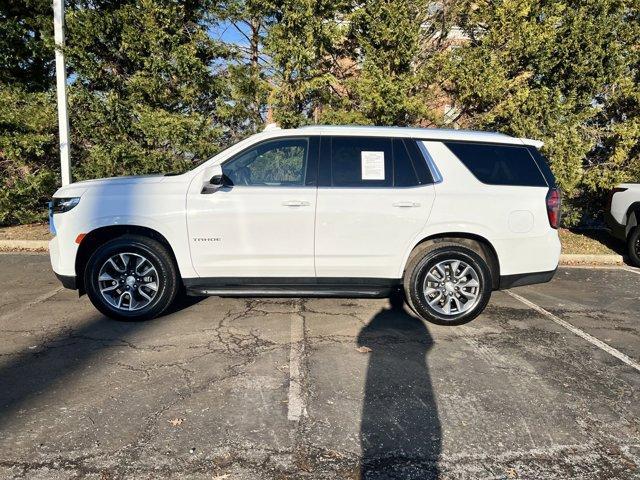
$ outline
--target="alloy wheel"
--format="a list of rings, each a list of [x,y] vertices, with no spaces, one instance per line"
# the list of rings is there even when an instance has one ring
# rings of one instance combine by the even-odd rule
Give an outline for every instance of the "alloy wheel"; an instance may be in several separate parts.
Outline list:
[[[99,270],[98,279],[99,291],[106,302],[114,308],[126,311],[134,311],[142,309],[151,304],[157,295],[159,287],[159,277],[155,266],[148,258],[136,253],[127,252],[116,254],[107,259]]]
[[[472,309],[478,302],[480,298],[480,284],[478,272],[469,264],[460,260],[451,259],[439,262],[432,267],[427,274],[424,281],[424,294],[430,307],[440,314],[450,316],[459,315]]]

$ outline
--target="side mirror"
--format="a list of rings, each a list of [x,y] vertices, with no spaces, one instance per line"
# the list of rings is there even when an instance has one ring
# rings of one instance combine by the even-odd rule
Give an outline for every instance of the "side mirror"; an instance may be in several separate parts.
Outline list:
[[[220,166],[216,166],[216,167],[212,173],[212,176],[208,182],[204,184],[201,193],[204,194],[209,194],[214,193],[224,187],[229,187],[233,184],[229,178],[223,173]]]

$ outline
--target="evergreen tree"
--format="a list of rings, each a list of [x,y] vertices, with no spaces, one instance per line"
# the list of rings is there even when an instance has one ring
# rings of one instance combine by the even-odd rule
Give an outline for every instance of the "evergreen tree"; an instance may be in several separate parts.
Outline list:
[[[230,141],[238,140],[262,129],[269,116],[267,101],[270,90],[268,74],[270,62],[264,51],[264,42],[273,12],[272,2],[263,0],[229,0],[216,6],[214,10],[214,17],[218,19],[217,31],[222,38],[230,33],[235,37],[239,37],[241,41],[225,42],[231,54],[224,75],[225,90],[218,107],[219,115],[232,134]]]
[[[68,14],[67,59],[75,77],[70,96],[75,177],[93,177],[183,170],[217,152],[224,143],[225,129],[219,124],[216,109],[223,87],[216,63],[228,55],[224,46],[207,35],[207,15],[212,5],[202,1],[175,2],[170,0],[154,1],[91,0],[90,5],[79,4],[78,8]]]
[[[19,85],[27,91],[45,91],[51,86],[53,77],[53,53],[51,39],[53,32],[52,7],[51,2],[46,0],[25,0],[21,1],[0,1],[0,82],[5,85],[10,84]]]
[[[350,21],[345,53],[351,52],[350,59],[353,74],[346,76],[342,87],[344,94],[335,96],[331,109],[323,117],[335,124],[354,121],[365,124],[406,126],[427,123],[433,118],[431,92],[425,87],[419,71],[418,57],[421,47],[423,20],[428,2],[404,0],[367,0],[354,6],[348,17]]]
[[[51,2],[44,0],[25,0],[21,1],[0,2],[0,224],[6,224],[39,220],[46,214],[46,203],[55,187],[58,177],[56,156],[57,150],[57,124],[55,112],[55,96],[51,90],[54,83],[52,38],[53,28]]]
[[[263,0],[73,0],[67,2],[67,58],[70,77],[71,151],[74,179],[185,169],[274,120],[284,127],[315,123],[439,126],[453,121],[454,125],[542,139],[553,168],[571,208],[567,221],[576,223],[586,213],[595,214],[603,192],[617,182],[640,179],[640,26],[637,0],[501,0],[444,0],[440,2],[393,0]],[[0,223],[31,221],[44,216],[44,204],[58,183],[57,123],[55,113],[51,3],[44,0],[20,0],[0,3]],[[223,28],[233,28],[241,40],[235,43],[216,37]],[[443,118],[443,105],[452,105],[456,116]],[[462,28],[468,38],[448,35],[454,26]]]
[[[436,94],[425,74],[426,67],[445,46],[433,40],[449,26],[442,16],[443,9],[429,9],[429,2],[401,0],[366,0],[362,2],[334,2],[314,1],[282,2],[276,5],[273,24],[267,34],[267,48],[273,60],[273,91],[272,98],[277,120],[287,126],[311,123],[398,125],[432,125],[439,121],[434,109]],[[441,20],[436,29],[432,28],[437,20]]]
[[[459,21],[471,39],[462,48],[450,52],[440,80],[459,110],[458,124],[464,127],[497,130],[517,136],[536,138],[546,141],[544,147],[570,207],[566,221],[577,223],[587,204],[602,190],[620,181],[633,179],[633,173],[638,171],[638,143],[640,139],[638,125],[638,20],[637,2],[620,0],[587,0],[580,2],[557,1],[507,0],[501,2],[464,0]]]
[[[273,16],[266,39],[266,51],[271,60],[271,76],[272,90],[268,101],[273,111],[274,120],[284,127],[293,127],[318,120],[322,108],[336,83],[335,72],[336,65],[340,60],[339,53],[341,39],[344,35],[344,23],[342,19],[342,11],[348,7],[342,1],[320,0],[300,0],[292,1],[276,0],[273,9]]]

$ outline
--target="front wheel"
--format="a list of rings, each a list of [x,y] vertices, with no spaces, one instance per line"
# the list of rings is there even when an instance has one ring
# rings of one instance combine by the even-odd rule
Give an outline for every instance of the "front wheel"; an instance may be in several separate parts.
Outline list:
[[[629,236],[628,243],[628,251],[631,262],[634,266],[640,267],[640,226],[633,229]]]
[[[171,256],[163,245],[151,238],[135,235],[124,235],[101,245],[90,258],[85,269],[84,283],[88,297],[98,310],[109,317],[121,320],[142,320],[157,317],[172,303],[178,290],[177,270]]]
[[[433,323],[443,325],[460,325],[471,321],[483,311],[491,297],[491,273],[485,260],[473,250],[455,243],[436,243],[415,254],[409,263],[405,272],[404,285],[407,302],[419,316]]]

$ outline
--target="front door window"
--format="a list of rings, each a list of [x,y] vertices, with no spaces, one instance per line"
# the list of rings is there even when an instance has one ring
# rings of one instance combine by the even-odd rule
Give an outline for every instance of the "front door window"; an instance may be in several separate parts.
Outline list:
[[[305,180],[308,146],[308,141],[304,138],[298,139],[282,139],[265,142],[243,153],[222,165],[223,172],[231,181],[233,185],[242,186],[304,186]]]

